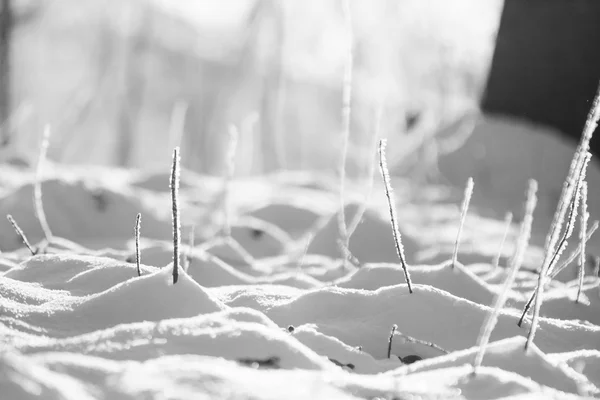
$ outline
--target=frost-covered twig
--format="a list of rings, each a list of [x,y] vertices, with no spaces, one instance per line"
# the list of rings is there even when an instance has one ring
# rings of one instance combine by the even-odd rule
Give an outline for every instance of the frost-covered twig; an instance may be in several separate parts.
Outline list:
[[[572,262],[576,259],[582,250],[581,246],[580,246],[570,254],[568,258],[551,272],[549,276],[549,282],[553,279],[561,272]],[[524,310],[519,321],[518,325],[521,326],[526,314],[529,310],[534,301],[536,294],[535,289],[530,296],[524,308]],[[589,229],[585,238],[585,242],[589,241],[591,237],[599,227],[599,221],[596,220]]]
[[[398,327],[395,323],[392,327],[388,340],[387,358],[389,359],[391,358],[392,344],[394,335]]]
[[[49,244],[53,237],[52,232],[47,221],[46,215],[44,211],[42,197],[42,190],[41,186],[42,182],[42,174],[47,156],[51,131],[50,127],[47,123],[44,128],[35,174],[35,180],[33,189],[33,193],[35,214],[39,222],[47,242]]]
[[[25,245],[31,253],[32,255],[36,255],[36,252],[31,245],[28,240],[25,234],[21,228],[19,226],[12,216],[13,215],[7,214],[7,218],[12,225],[14,229]]]
[[[347,157],[349,142],[351,119],[352,83],[353,51],[353,40],[352,21],[349,0],[342,0],[343,16],[346,23],[348,38],[347,59],[346,59],[343,79],[342,102],[342,148],[339,168],[340,180],[340,209],[337,215],[338,219],[338,229],[340,238],[346,248],[349,247],[349,236],[345,216],[345,191],[346,169]],[[348,259],[344,256],[344,267]]]
[[[581,295],[583,284],[585,272],[586,254],[585,248],[586,242],[585,238],[587,229],[587,224],[589,216],[587,209],[587,205],[588,189],[587,182],[583,181],[581,188],[581,205],[580,228],[580,246],[581,250],[579,259],[578,286],[578,290],[575,302],[578,303]]]
[[[542,267],[539,273],[537,286],[525,307],[517,324],[520,328],[530,308],[533,301],[535,301],[534,306],[534,315],[535,311],[536,303],[540,308],[542,303],[538,301],[539,292],[544,290],[547,277],[552,276],[557,262],[567,245],[573,230],[576,217],[580,193],[579,188],[585,176],[585,170],[591,154],[587,153],[580,167],[579,177],[576,182],[576,188],[570,206],[570,210],[565,231],[553,254],[549,257],[550,253],[546,252]],[[529,341],[525,346],[529,346]],[[539,313],[539,309],[536,311]]]
[[[511,261],[507,278],[501,291],[496,298],[493,310],[488,316],[481,329],[477,344],[479,348],[476,354],[473,364],[473,374],[476,374],[479,367],[481,366],[491,334],[497,322],[499,314],[505,303],[518,271],[523,261],[524,256],[528,246],[531,233],[531,229],[533,221],[533,215],[537,202],[537,197],[536,195],[538,187],[537,181],[533,180],[529,180],[529,186],[525,211],[525,215],[520,229],[519,238],[514,256]]]
[[[458,250],[462,233],[462,231],[468,210],[473,191],[474,182],[472,177],[468,177],[467,184],[464,192],[464,196],[461,208],[461,213],[460,220],[453,253],[451,267],[454,268],[457,262]]]
[[[571,211],[568,219],[565,233],[549,264],[544,263],[540,272],[536,289],[532,321],[525,346],[526,351],[533,342],[539,321],[539,317],[541,306],[543,302],[543,292],[545,288],[545,282],[548,276],[552,271],[557,261],[566,247],[569,239],[573,231],[577,212],[578,205],[580,198],[580,188],[581,184],[585,179],[586,168],[591,156],[590,152],[586,152],[585,155],[581,153],[582,162],[577,179],[571,207]]]
[[[140,235],[141,217],[141,213],[138,213],[136,217],[136,221],[134,231],[135,236],[136,260],[136,267],[138,276],[141,276],[141,269],[140,265],[141,263],[140,240]]]
[[[384,183],[385,191],[388,203],[389,210],[393,234],[396,251],[400,261],[410,293],[413,294],[411,279],[405,259],[403,246],[401,240],[401,236],[398,224],[395,207],[395,200],[389,174],[385,153],[385,149],[387,142],[384,138],[379,141],[379,160],[380,170]]]
[[[177,283],[179,276],[180,248],[180,233],[179,196],[180,161],[179,156],[179,147],[175,147],[173,151],[173,159],[172,164],[170,184],[172,204],[173,239],[173,269],[172,274],[173,280],[173,284]]]

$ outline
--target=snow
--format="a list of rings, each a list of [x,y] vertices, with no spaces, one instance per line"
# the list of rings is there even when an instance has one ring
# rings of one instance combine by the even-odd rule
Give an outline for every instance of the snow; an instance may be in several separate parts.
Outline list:
[[[586,276],[581,303],[575,303],[576,286],[567,273],[548,287],[533,347],[523,350],[530,323],[516,324],[524,304],[535,285],[535,270],[541,253],[539,232],[511,289],[477,375],[472,374],[478,334],[506,277],[505,263],[514,248],[516,226],[511,227],[504,256],[497,270],[491,264],[504,230],[503,221],[477,204],[469,211],[456,267],[448,263],[457,229],[461,187],[456,190],[433,186],[416,196],[412,182],[395,178],[398,216],[414,290],[410,295],[396,254],[383,191],[377,182],[360,224],[350,240],[350,249],[361,265],[343,265],[337,243],[337,184],[323,175],[283,173],[231,182],[231,238],[223,235],[221,180],[183,171],[181,188],[183,232],[178,283],[172,283],[173,255],[167,173],[117,170],[113,181],[108,170],[64,169],[57,165],[43,184],[44,207],[56,238],[45,244],[31,205],[32,181],[28,171],[8,170],[0,200],[0,212],[12,212],[40,253],[32,256],[17,239],[8,221],[0,226],[0,398],[12,399],[207,399],[218,398],[263,399],[396,399],[429,397],[478,399],[521,398],[578,398],[600,395],[600,294],[598,277]],[[347,183],[346,221],[351,221],[364,199],[363,186]],[[142,212],[140,277],[136,270],[133,226],[137,212]],[[187,244],[191,225],[197,225],[194,248]],[[393,324],[397,326],[388,357],[388,345]],[[94,196],[102,192],[101,211]]]

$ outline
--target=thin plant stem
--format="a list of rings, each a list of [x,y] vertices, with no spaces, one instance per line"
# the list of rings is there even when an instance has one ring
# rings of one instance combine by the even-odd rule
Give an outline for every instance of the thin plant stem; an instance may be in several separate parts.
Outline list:
[[[178,283],[179,273],[180,251],[180,232],[181,228],[180,224],[179,205],[179,192],[180,166],[179,147],[175,147],[173,151],[173,160],[172,164],[170,184],[172,204],[173,241],[173,268],[172,275],[174,284]]]
[[[464,196],[461,208],[461,215],[457,234],[453,253],[451,267],[454,268],[457,262],[458,252],[461,237],[464,224],[468,210],[473,191],[474,184],[473,177],[468,177],[467,184],[464,192]]]
[[[399,258],[403,270],[410,294],[413,293],[411,280],[404,254],[404,249],[401,240],[401,236],[398,224],[395,207],[395,199],[387,165],[385,150],[387,142],[385,139],[380,139],[379,144],[379,160],[380,170],[384,183],[385,191],[388,203],[389,210],[393,234],[396,251]]]
[[[19,226],[12,216],[13,215],[7,214],[7,218],[22,241],[27,248],[31,253],[32,255],[36,255],[36,252],[31,245],[28,240],[24,232]]]
[[[481,329],[477,345],[479,348],[476,354],[473,364],[473,374],[476,374],[482,363],[488,343],[499,316],[500,312],[504,306],[510,290],[513,285],[519,269],[522,265],[523,259],[529,243],[529,239],[531,235],[531,229],[533,221],[533,213],[537,204],[537,197],[536,195],[538,187],[537,181],[530,179],[525,210],[525,216],[521,225],[517,246],[514,257],[511,260],[508,275],[501,291],[496,298],[494,307],[492,311],[488,316]]]
[[[35,175],[35,181],[33,189],[34,205],[35,213],[43,232],[45,238],[48,243],[52,240],[53,236],[52,232],[47,221],[43,206],[42,193],[42,175],[46,161],[51,132],[50,125],[46,124],[44,128],[43,135],[38,156],[38,158]]]
[[[342,148],[339,168],[340,180],[340,209],[337,215],[338,219],[338,227],[340,238],[347,249],[349,246],[349,236],[345,216],[345,193],[346,167],[349,143],[351,124],[352,81],[353,57],[353,39],[352,22],[350,4],[350,0],[342,0],[343,15],[346,26],[348,38],[348,45],[343,79],[342,102]],[[343,257],[345,267],[347,262],[347,258]]]
[[[136,257],[136,268],[138,276],[141,276],[141,266],[140,268],[141,262],[140,241],[140,237],[141,231],[140,233],[141,223],[141,213],[138,213],[136,217],[135,229],[134,230],[135,237]]]
[[[391,357],[392,346],[393,340],[394,335],[397,329],[398,328],[396,324],[394,324],[391,329],[390,335],[389,336],[388,341],[387,358],[390,359]]]
[[[585,239],[589,214],[587,210],[587,205],[588,189],[587,182],[583,181],[581,188],[581,204],[580,227],[580,248],[581,248],[579,260],[578,283],[578,290],[575,302],[578,303],[581,295],[583,284],[585,272],[586,254],[585,247],[586,249],[586,243]]]

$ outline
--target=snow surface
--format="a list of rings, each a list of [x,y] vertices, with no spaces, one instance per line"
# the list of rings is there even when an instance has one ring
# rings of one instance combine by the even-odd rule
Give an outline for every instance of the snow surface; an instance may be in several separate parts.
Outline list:
[[[394,178],[399,222],[414,292],[410,295],[395,249],[381,183],[375,183],[371,200],[348,246],[358,263],[343,263],[338,243],[337,210],[338,204],[336,180],[304,173],[279,173],[268,177],[236,179],[231,184],[231,237],[224,236],[221,180],[183,171],[181,193],[183,231],[178,282],[174,284],[168,173],[117,171],[111,181],[112,170],[56,167],[43,184],[44,208],[55,237],[46,244],[32,208],[31,193],[33,183],[30,172],[5,166],[0,211],[13,214],[39,253],[32,256],[6,221],[0,227],[0,399],[317,399],[407,399],[411,398],[528,399],[600,397],[600,294],[597,277],[586,276],[581,303],[574,303],[577,287],[565,276],[549,285],[534,343],[526,352],[523,345],[531,323],[516,324],[523,306],[534,287],[541,254],[539,228],[499,319],[477,375],[472,374],[479,332],[506,277],[505,266],[515,245],[517,226],[512,226],[499,268],[491,266],[505,228],[501,219],[476,204],[469,212],[455,268],[449,263],[457,228],[461,190],[432,185],[415,197],[413,182]],[[348,182],[347,221],[360,210],[365,188]],[[140,277],[137,272],[133,227],[137,212],[142,212]],[[188,243],[191,225],[196,225],[193,248]],[[541,212],[539,226],[547,224]]]

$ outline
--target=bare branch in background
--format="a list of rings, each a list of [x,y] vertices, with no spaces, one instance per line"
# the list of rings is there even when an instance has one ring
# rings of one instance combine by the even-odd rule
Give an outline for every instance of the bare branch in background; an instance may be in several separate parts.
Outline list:
[[[0,146],[7,146],[10,142],[10,125],[5,123],[9,119],[11,108],[11,73],[10,69],[11,59],[11,36],[13,24],[12,5],[12,0],[0,0]]]

